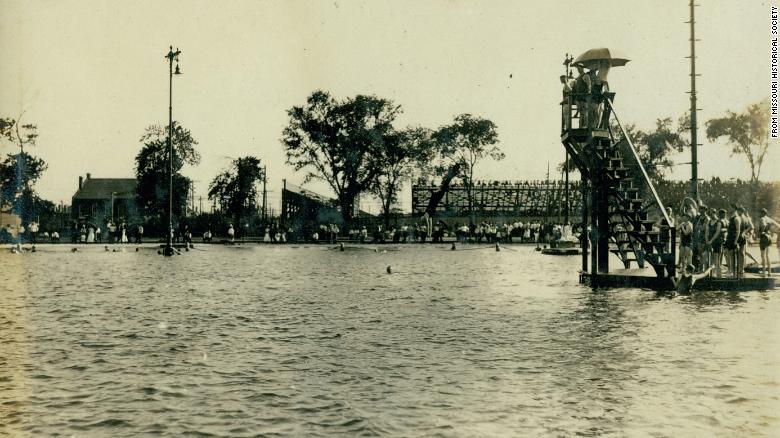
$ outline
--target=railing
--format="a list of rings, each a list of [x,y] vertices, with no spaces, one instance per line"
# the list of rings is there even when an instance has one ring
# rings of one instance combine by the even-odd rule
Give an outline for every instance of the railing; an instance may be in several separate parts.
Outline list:
[[[605,99],[606,104],[610,107],[612,113],[618,126],[621,130],[629,146],[629,148],[653,196],[654,200],[659,207],[664,219],[670,227],[672,224],[671,220],[666,211],[666,209],[656,191],[654,185],[650,179],[648,174],[641,161],[630,137],[622,125],[616,112],[609,99]]]
[[[610,93],[584,93],[564,92],[561,104],[562,109],[561,124],[561,134],[565,133],[568,129],[592,129],[600,127],[601,120],[594,120],[604,113],[597,110],[603,101],[609,101]],[[580,126],[572,126],[576,120]]]
[[[561,104],[562,109],[561,114],[561,134],[565,133],[569,129],[573,128],[572,124],[574,120],[579,120],[581,113],[579,106],[574,99],[574,93],[568,92],[564,92]]]

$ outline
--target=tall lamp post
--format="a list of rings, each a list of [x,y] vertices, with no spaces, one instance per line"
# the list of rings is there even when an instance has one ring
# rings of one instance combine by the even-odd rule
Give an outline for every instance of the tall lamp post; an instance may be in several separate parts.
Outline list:
[[[173,227],[172,220],[173,173],[173,160],[172,129],[172,76],[181,74],[178,63],[178,57],[181,52],[178,48],[174,53],[172,46],[170,46],[169,52],[165,57],[169,62],[169,115],[168,138],[168,171],[169,175],[168,194],[167,229],[166,245],[163,252],[163,256],[172,256],[174,253],[172,245],[172,231]],[[175,71],[173,68],[173,61],[177,61]]]

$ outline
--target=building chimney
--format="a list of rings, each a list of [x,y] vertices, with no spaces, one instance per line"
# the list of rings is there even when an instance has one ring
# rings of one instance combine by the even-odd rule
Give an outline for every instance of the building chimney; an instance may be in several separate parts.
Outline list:
[[[78,186],[79,190],[82,188],[83,184],[83,177],[81,176],[79,176],[79,181]]]
[[[91,174],[90,173],[86,173],[86,180],[89,180],[91,178]]]

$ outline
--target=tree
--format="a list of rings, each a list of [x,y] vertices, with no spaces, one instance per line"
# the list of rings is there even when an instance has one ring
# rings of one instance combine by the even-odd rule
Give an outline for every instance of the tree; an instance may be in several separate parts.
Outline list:
[[[220,204],[222,210],[232,216],[237,229],[241,229],[242,220],[248,212],[254,211],[257,201],[258,194],[257,185],[265,177],[263,168],[260,159],[251,156],[236,159],[231,163],[231,167],[218,174],[212,181],[209,186],[208,196],[210,200],[214,200]]]
[[[398,133],[392,140],[386,143],[386,147],[382,156],[383,160],[381,171],[377,174],[370,188],[371,193],[378,197],[382,205],[382,210],[384,217],[385,227],[389,229],[392,205],[397,201],[397,194],[401,185],[405,180],[409,180],[417,169],[432,158],[433,152],[431,136],[432,132],[425,128],[417,127],[407,129]]]
[[[744,155],[750,167],[751,175],[750,181],[754,184],[758,182],[764,158],[768,150],[769,142],[768,130],[770,117],[768,109],[769,102],[765,100],[749,106],[744,113],[736,113],[728,110],[726,117],[709,120],[706,124],[706,133],[708,140],[715,141],[724,136],[731,148],[732,155]]]
[[[499,161],[505,156],[496,144],[498,140],[496,126],[492,121],[468,114],[462,114],[457,116],[452,124],[441,127],[432,135],[438,150],[438,162],[435,166],[436,171],[442,178],[442,182],[439,192],[446,192],[452,179],[457,175],[462,180],[467,191],[468,209],[473,219],[473,193],[475,164],[488,156]],[[429,215],[433,215],[435,211],[435,204],[432,210],[429,202]],[[438,198],[437,205],[443,193],[433,194]],[[431,201],[435,200],[432,195]]]
[[[0,207],[12,207],[14,213],[18,215],[26,222],[32,220],[46,211],[49,204],[39,198],[34,189],[34,185],[48,167],[45,161],[25,151],[25,147],[30,148],[35,146],[38,137],[36,124],[21,124],[21,114],[18,119],[6,118],[0,118],[0,137],[20,149],[17,154],[9,153],[0,164]]]
[[[150,125],[140,139],[143,145],[136,158],[137,198],[139,206],[147,217],[154,218],[158,223],[162,223],[168,207],[168,146],[167,142],[168,132],[167,126],[161,125]],[[182,127],[178,123],[173,122],[173,214],[178,217],[184,214],[191,181],[179,173],[185,164],[194,165],[199,164],[200,156],[195,147],[198,143],[192,136],[190,131]]]
[[[673,155],[682,151],[687,145],[685,138],[685,133],[689,125],[688,119],[685,115],[679,119],[677,128],[675,128],[671,118],[657,119],[655,129],[651,131],[637,130],[634,124],[629,124],[624,126],[628,135],[632,140],[642,164],[651,180],[655,183],[664,180],[666,173],[675,165]],[[624,142],[625,138],[618,127],[613,126],[612,131],[618,133],[618,142]]]
[[[339,102],[324,91],[316,91],[308,97],[305,106],[296,106],[287,111],[290,123],[283,130],[282,142],[286,153],[286,162],[298,170],[307,170],[305,181],[319,179],[328,183],[337,196],[343,219],[347,223],[351,222],[355,201],[360,194],[368,189],[382,169],[383,158],[387,144],[395,141],[396,131],[391,124],[402,110],[391,101],[373,96],[360,95]]]
[[[21,124],[22,113],[16,120],[11,118],[0,118],[0,135],[4,138],[20,148],[20,153],[24,153],[25,146],[30,147],[35,146],[38,137],[37,130],[37,125],[31,124]]]

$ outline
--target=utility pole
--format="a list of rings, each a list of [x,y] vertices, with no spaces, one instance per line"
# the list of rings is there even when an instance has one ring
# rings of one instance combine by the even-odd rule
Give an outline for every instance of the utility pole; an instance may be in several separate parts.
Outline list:
[[[268,166],[264,165],[263,170],[263,190],[262,213],[262,221],[264,227],[267,219],[267,167]]]
[[[203,212],[203,201],[202,196],[203,195],[199,196],[199,213],[202,214]]]
[[[696,86],[695,47],[696,38],[695,37],[695,15],[694,10],[696,6],[694,0],[690,0],[689,6],[690,10],[690,71],[691,86],[690,93],[690,119],[691,141],[691,197],[698,202],[700,201],[698,188],[697,133],[697,101]]]

